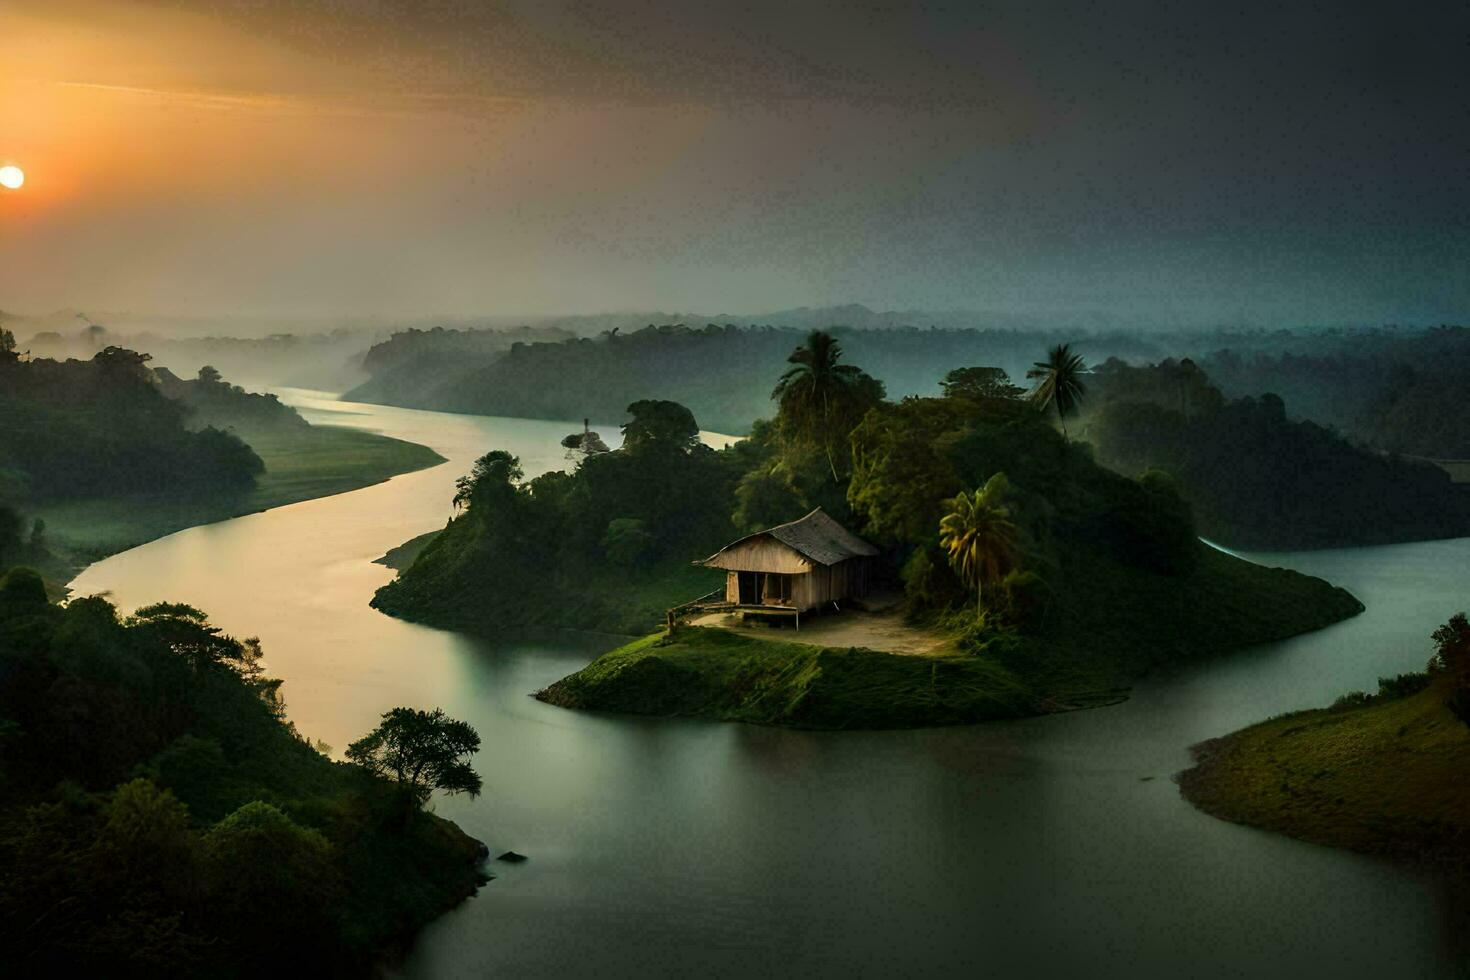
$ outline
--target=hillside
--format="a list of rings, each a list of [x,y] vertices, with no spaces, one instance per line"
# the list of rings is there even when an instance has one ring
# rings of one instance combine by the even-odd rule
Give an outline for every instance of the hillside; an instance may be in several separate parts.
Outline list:
[[[1445,470],[1426,461],[1395,456],[1355,444],[1337,432],[1310,421],[1292,419],[1287,403],[1273,394],[1229,400],[1198,367],[1186,359],[1139,368],[1109,360],[1089,377],[1089,404],[1081,428],[1102,462],[1129,476],[1155,469],[1169,472],[1192,505],[1200,531],[1209,538],[1240,549],[1282,550],[1376,544],[1470,535],[1470,488],[1456,484]]]
[[[355,765],[333,762],[286,722],[280,681],[263,676],[258,642],[228,637],[190,606],[158,603],[124,618],[102,597],[75,598],[64,607],[48,604],[40,578],[24,568],[0,576],[0,758],[0,948],[15,975],[256,976],[282,968],[324,975],[367,975],[428,921],[472,894],[483,880],[484,846],[441,817],[405,807],[398,788]]]
[[[443,461],[425,447],[357,430],[311,425],[273,396],[247,392],[207,370],[188,382],[167,371],[149,369],[147,354],[109,347],[88,361],[25,360],[0,355],[0,409],[6,424],[0,427],[0,506],[19,514],[45,549],[33,550],[48,574],[63,579],[90,561],[187,527],[358,488]]]
[[[1470,751],[1470,729],[1446,707],[1443,691],[1431,686],[1402,697],[1393,693],[1366,700],[1350,699],[1338,707],[1289,714],[1194,747],[1196,765],[1177,776],[1183,795],[1197,807],[1220,818],[1327,845],[1394,856],[1416,862],[1470,864],[1470,780],[1465,779],[1465,761]]]

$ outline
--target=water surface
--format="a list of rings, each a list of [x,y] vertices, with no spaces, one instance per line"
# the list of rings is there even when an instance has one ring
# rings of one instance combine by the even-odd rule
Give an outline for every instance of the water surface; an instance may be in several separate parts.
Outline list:
[[[1456,976],[1466,967],[1467,905],[1447,883],[1382,862],[1224,823],[1189,808],[1168,777],[1188,764],[1188,745],[1283,711],[1324,704],[1349,688],[1373,689],[1377,676],[1423,667],[1433,627],[1470,603],[1470,540],[1256,557],[1325,577],[1354,591],[1369,607],[1363,616],[1317,633],[1149,679],[1122,706],[1025,721],[916,732],[810,733],[730,724],[599,716],[547,707],[528,696],[617,642],[588,634],[485,642],[392,620],[366,606],[372,592],[393,574],[370,560],[447,519],[453,482],[481,452],[500,447],[520,455],[528,475],[565,465],[559,439],[579,424],[452,415],[338,402],[315,393],[285,392],[311,419],[370,428],[433,447],[450,462],[367,489],[181,532],[93,565],[73,585],[80,593],[111,591],[124,609],[165,598],[199,605],[230,631],[261,636],[272,673],[283,677],[290,716],[302,731],[342,749],[394,705],[441,706],[482,733],[483,798],[439,801],[438,810],[498,851],[513,848],[530,856],[426,931],[401,969],[407,977],[720,975],[1037,975],[1249,977]]]

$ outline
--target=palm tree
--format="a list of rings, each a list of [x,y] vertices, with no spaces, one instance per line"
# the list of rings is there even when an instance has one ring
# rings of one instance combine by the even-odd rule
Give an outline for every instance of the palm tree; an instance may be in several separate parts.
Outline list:
[[[840,413],[865,376],[864,372],[855,366],[838,363],[843,353],[839,342],[828,332],[814,329],[786,360],[794,366],[781,375],[770,397],[780,402],[780,416],[784,426],[791,428],[789,434],[809,443],[820,442],[824,450],[835,482],[839,480],[831,446],[834,415]]]
[[[950,502],[951,511],[942,518],[940,525],[940,543],[947,551],[951,565],[964,581],[977,589],[977,607],[983,608],[985,586],[998,580],[1018,563],[1017,530],[1004,499],[1010,494],[1010,485],[1005,473],[997,473],[971,495],[963,491]]]
[[[1072,352],[1069,344],[1061,344],[1051,348],[1046,361],[1034,362],[1033,368],[1027,372],[1027,378],[1039,382],[1030,396],[1042,411],[1053,405],[1057,412],[1064,437],[1066,437],[1065,417],[1075,411],[1086,391],[1081,376],[1088,370],[1081,356]]]

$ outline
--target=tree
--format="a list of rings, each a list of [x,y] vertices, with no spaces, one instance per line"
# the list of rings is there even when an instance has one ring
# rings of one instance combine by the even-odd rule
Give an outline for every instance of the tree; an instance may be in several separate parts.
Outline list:
[[[959,397],[975,399],[999,399],[1014,400],[1024,394],[1024,390],[1014,385],[1005,370],[997,367],[978,366],[955,369],[949,372],[940,383],[945,397]]]
[[[699,445],[699,429],[694,416],[688,408],[676,402],[664,400],[639,400],[626,407],[631,419],[622,426],[623,448],[633,451],[652,446],[675,448],[688,453]]]
[[[644,520],[624,517],[611,520],[601,540],[602,547],[609,561],[619,566],[626,568],[642,565],[657,544],[657,538],[646,529]]]
[[[847,435],[869,408],[881,401],[884,395],[882,384],[853,365],[840,364],[842,349],[836,338],[826,331],[813,330],[786,360],[793,366],[781,375],[772,393],[779,406],[778,421],[783,439],[789,445],[820,447],[824,453],[834,482],[841,481],[832,446],[836,437]]]
[[[222,375],[217,369],[210,365],[204,365],[197,371],[197,380],[202,384],[206,386],[217,384],[222,380]]]
[[[1435,630],[1432,637],[1436,645],[1436,652],[1429,665],[1429,674],[1446,678],[1447,687],[1446,704],[1465,724],[1470,725],[1470,623],[1463,612],[1456,614],[1445,624]]]
[[[470,474],[456,480],[456,493],[453,499],[453,507],[472,509],[474,505],[508,492],[514,492],[515,486],[524,476],[518,457],[504,450],[493,450],[477,459]]]
[[[449,718],[440,708],[431,712],[398,706],[383,714],[382,721],[375,730],[349,746],[346,752],[347,758],[378,777],[390,779],[401,788],[416,808],[422,808],[436,789],[451,794],[468,793],[472,798],[480,795],[482,780],[467,761],[480,747],[480,736],[468,723]]]
[[[972,494],[963,491],[951,500],[949,513],[942,518],[940,525],[940,542],[957,574],[969,585],[976,589],[977,608],[983,608],[985,586],[998,581],[1018,563],[1017,530],[1005,501],[1010,492],[1009,480],[1004,473],[997,473]]]
[[[1038,382],[1032,393],[1033,400],[1043,411],[1050,407],[1055,407],[1065,438],[1066,434],[1065,417],[1075,412],[1086,390],[1081,376],[1088,370],[1081,356],[1072,352],[1069,344],[1061,344],[1051,348],[1046,361],[1035,362],[1033,368],[1027,372],[1027,377]]]

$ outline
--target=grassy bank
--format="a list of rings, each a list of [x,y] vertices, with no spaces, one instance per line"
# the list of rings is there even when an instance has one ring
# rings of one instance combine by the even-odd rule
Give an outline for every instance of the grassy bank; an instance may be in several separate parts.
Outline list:
[[[432,575],[432,570],[451,564],[441,559],[459,544],[451,535],[441,534],[428,542],[409,564],[418,563],[415,575],[401,575],[374,595],[372,606],[390,615],[447,629],[492,635],[508,628],[558,627],[641,636],[663,622],[666,610],[722,586],[724,573],[690,565],[687,561],[664,563],[652,569],[582,568],[556,569],[530,582],[484,582],[464,575]],[[405,555],[396,548],[383,558],[383,563],[404,561]],[[414,539],[399,548],[408,548],[421,539]]]
[[[1071,584],[1034,632],[967,635],[961,626],[973,612],[956,613],[939,624],[953,630],[960,656],[920,657],[857,649],[824,648],[795,641],[798,634],[772,630],[766,639],[713,629],[681,628],[672,640],[651,635],[607,654],[540,693],[541,699],[564,707],[655,715],[678,715],[814,728],[895,728],[953,724],[1032,715],[1115,703],[1126,697],[1129,683],[1155,666],[1215,655],[1316,629],[1360,612],[1363,606],[1346,591],[1300,573],[1255,565],[1210,549],[1187,577],[1155,575],[1082,554],[1072,555],[1065,580]]]
[[[1184,798],[1214,816],[1323,844],[1425,861],[1470,863],[1470,781],[1465,778],[1466,760],[1470,755],[1470,730],[1447,709],[1440,692],[1432,687],[1407,697],[1375,701],[1364,706],[1307,711],[1276,718],[1194,747],[1196,765],[1177,776]]]
[[[617,649],[538,694],[539,699],[565,707],[668,716],[688,716],[813,728],[900,728],[1020,717],[1037,712],[1033,693],[1003,666],[981,657],[922,658],[855,649],[823,648],[800,643],[752,638],[717,629],[683,627],[672,640],[654,634]]]
[[[327,426],[314,426],[304,429],[253,436],[251,445],[266,464],[266,470],[249,493],[183,500],[160,497],[110,497],[75,500],[34,509],[30,515],[45,520],[49,544],[75,571],[91,562],[182,529],[315,498],[354,490],[443,462],[442,457],[426,447],[361,430]]]

